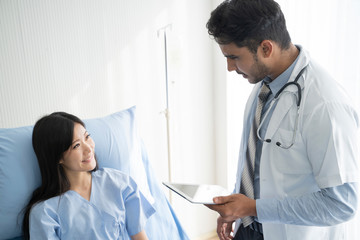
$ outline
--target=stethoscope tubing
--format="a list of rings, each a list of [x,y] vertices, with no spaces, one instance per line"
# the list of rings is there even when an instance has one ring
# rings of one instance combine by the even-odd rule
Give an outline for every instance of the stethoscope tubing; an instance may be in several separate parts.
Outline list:
[[[264,123],[264,119],[266,119],[274,105],[280,98],[286,88],[291,85],[295,85],[297,88],[297,97],[294,93],[296,99],[297,111],[293,133],[293,135],[291,141],[289,145],[284,145],[280,142],[276,142],[276,145],[284,149],[288,149],[292,147],[294,144],[296,139],[296,135],[298,127],[298,123],[300,112],[300,106],[302,98],[301,87],[299,83],[298,84],[298,80],[306,68],[308,66],[305,66],[298,74],[295,79],[294,81],[286,83],[277,93],[271,103],[268,109],[262,119],[257,130],[257,135],[258,139],[262,141],[262,142],[271,143],[272,139],[265,139],[261,138],[260,134],[260,130]]]

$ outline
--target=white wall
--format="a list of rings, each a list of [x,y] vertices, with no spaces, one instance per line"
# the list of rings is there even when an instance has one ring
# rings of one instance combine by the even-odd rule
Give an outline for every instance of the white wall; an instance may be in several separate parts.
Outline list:
[[[168,32],[169,48],[169,57],[170,103],[172,166],[172,181],[177,182],[216,184],[215,169],[215,149],[213,97],[212,54],[212,42],[209,38],[205,27],[211,8],[206,1],[174,1],[173,10],[173,20],[172,29]],[[172,195],[172,202],[182,223],[188,227],[190,233],[198,232],[198,235],[192,234],[192,239],[214,230],[216,226],[216,214],[203,206],[191,204],[176,196]]]
[[[56,1],[38,0],[0,0],[0,127],[15,127],[32,124],[42,115],[58,110],[70,112],[82,118],[100,117],[137,104],[140,133],[145,142],[151,162],[160,181],[168,181],[167,164],[166,123],[164,115],[160,113],[165,107],[164,43],[162,35],[158,36],[158,30],[171,23],[168,33],[168,56],[170,88],[171,137],[173,162],[172,181],[215,183],[215,146],[213,108],[212,43],[207,34],[205,27],[212,6],[210,1],[204,0],[191,1],[161,0],[60,0]],[[216,223],[216,214],[202,206],[193,205],[181,198],[173,195],[173,205],[178,216],[191,238],[195,238],[215,229]]]

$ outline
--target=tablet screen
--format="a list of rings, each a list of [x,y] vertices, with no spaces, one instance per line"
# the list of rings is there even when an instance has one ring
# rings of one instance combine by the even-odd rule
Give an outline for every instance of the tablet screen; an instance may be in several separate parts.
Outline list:
[[[189,201],[193,203],[206,204],[214,204],[213,202],[213,198],[217,196],[226,196],[231,194],[228,190],[218,185],[195,184],[191,184],[171,183],[162,183],[170,189],[175,192]]]

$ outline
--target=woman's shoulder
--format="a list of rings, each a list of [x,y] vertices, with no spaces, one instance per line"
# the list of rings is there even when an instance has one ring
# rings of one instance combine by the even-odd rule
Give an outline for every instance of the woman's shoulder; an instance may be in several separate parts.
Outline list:
[[[31,214],[35,214],[35,215],[44,213],[53,212],[57,212],[57,207],[59,202],[60,196],[56,196],[46,200],[38,202],[39,203],[34,204],[32,208],[31,209]]]

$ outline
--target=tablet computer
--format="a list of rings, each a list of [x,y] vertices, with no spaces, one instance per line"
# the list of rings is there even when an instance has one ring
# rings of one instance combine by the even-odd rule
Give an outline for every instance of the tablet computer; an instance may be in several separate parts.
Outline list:
[[[167,182],[163,182],[163,184],[171,190],[178,194],[192,203],[203,204],[216,204],[213,202],[213,198],[219,196],[226,196],[232,194],[228,190],[218,185],[196,184],[171,183]]]

